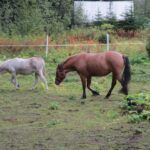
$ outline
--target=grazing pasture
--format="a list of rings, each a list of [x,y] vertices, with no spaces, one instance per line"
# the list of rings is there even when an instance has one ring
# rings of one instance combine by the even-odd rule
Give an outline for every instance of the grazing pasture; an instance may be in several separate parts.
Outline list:
[[[112,93],[112,96],[108,99],[104,99],[104,97],[111,84],[111,76],[93,78],[92,86],[95,90],[100,91],[101,95],[95,97],[87,90],[88,95],[86,100],[81,100],[82,87],[79,76],[75,72],[68,74],[64,82],[59,86],[55,85],[55,73],[57,64],[65,60],[68,56],[85,50],[81,48],[52,49],[51,48],[47,58],[44,58],[46,62],[46,68],[47,72],[46,75],[48,82],[49,88],[46,92],[44,85],[42,83],[37,85],[37,88],[33,91],[30,90],[34,76],[18,76],[18,80],[20,85],[20,89],[16,91],[10,83],[10,75],[6,74],[0,77],[0,149],[5,150],[60,150],[101,150],[116,149],[143,149],[145,150],[149,148],[150,138],[150,128],[148,120],[137,123],[129,123],[128,118],[128,114],[123,114],[121,107],[123,100],[125,96],[117,93],[120,88],[120,84],[117,84]],[[129,94],[145,92],[150,93],[150,62],[143,47],[135,45],[124,48],[122,45],[116,50],[128,55],[131,63],[132,77],[129,87]],[[45,56],[44,51],[30,50],[31,51],[25,50],[12,53],[3,50],[0,55],[0,61],[15,57],[23,57],[25,58],[33,56]],[[96,49],[96,52],[103,51],[100,49]],[[91,51],[89,47],[85,51]]]

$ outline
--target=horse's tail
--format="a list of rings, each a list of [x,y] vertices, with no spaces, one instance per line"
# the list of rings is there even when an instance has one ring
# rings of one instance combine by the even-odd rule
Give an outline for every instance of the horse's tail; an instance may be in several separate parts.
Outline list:
[[[130,64],[129,60],[127,56],[123,56],[124,63],[125,67],[124,65],[124,70],[122,76],[122,80],[121,81],[122,87],[121,92],[122,92],[127,95],[128,95],[128,83],[130,82],[131,78],[131,71]]]
[[[44,59],[42,58],[43,67],[42,71],[44,76],[46,76],[46,72],[45,63]]]
[[[46,70],[44,65],[43,70],[43,75],[46,76]]]

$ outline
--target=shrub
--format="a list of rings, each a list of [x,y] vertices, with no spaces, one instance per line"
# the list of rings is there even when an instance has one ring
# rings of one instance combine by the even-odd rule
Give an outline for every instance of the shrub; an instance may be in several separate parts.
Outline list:
[[[59,107],[59,103],[57,102],[52,102],[50,106],[50,109],[53,110],[57,110]]]
[[[130,123],[138,123],[142,121],[142,117],[137,114],[134,114],[130,115],[128,119]]]
[[[59,121],[57,120],[50,120],[47,125],[48,128],[49,126],[49,128],[58,124],[59,124]]]
[[[101,43],[102,43],[106,44],[107,42],[107,38],[106,33],[101,33],[98,38],[98,42]],[[109,42],[111,42],[111,39],[109,39]]]
[[[128,121],[131,123],[138,123],[145,120],[150,121],[150,110],[149,112],[150,104],[150,93],[138,93],[140,94],[128,95],[128,96],[124,98],[126,99],[122,102],[121,109],[123,110],[123,114],[128,114]]]
[[[114,26],[110,24],[106,23],[104,25],[103,23],[100,27],[101,30],[104,30],[108,32],[112,32],[114,28]]]

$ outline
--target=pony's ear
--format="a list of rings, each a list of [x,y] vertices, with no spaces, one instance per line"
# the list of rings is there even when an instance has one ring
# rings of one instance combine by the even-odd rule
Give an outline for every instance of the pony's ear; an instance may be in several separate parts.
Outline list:
[[[58,64],[58,68],[61,72],[63,69],[63,65],[62,64]]]

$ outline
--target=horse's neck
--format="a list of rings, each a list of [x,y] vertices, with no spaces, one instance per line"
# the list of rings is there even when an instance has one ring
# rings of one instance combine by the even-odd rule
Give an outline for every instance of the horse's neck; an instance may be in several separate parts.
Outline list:
[[[74,57],[70,57],[63,63],[63,67],[66,72],[74,71],[74,67],[75,59]]]

